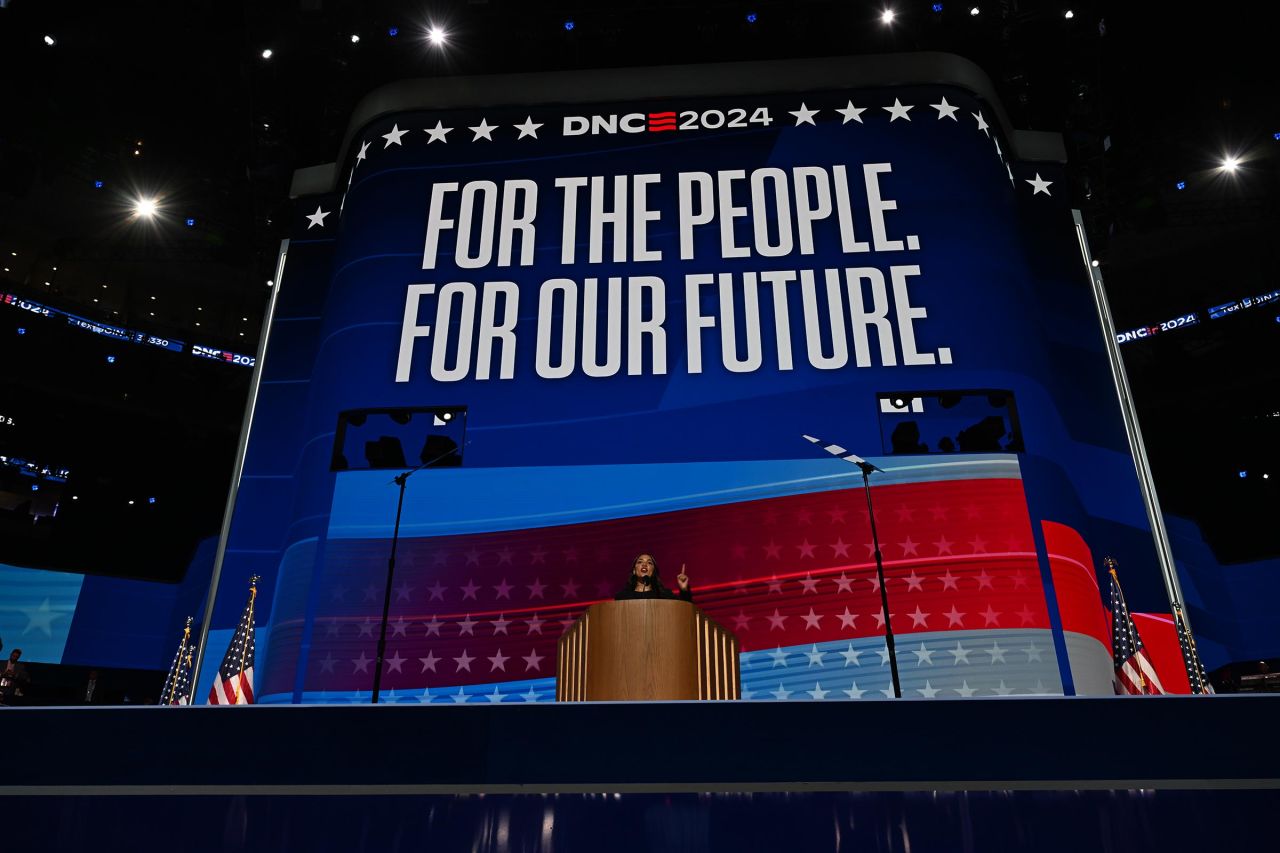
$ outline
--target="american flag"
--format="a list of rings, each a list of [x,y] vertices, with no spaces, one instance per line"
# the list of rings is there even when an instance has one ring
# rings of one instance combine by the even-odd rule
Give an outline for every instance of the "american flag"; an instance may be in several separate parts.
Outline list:
[[[251,578],[249,598],[240,622],[219,668],[218,678],[209,694],[209,704],[254,704],[253,672],[255,655],[255,620],[254,613],[258,576]]]
[[[1111,577],[1110,588],[1112,619],[1112,643],[1116,685],[1119,693],[1134,695],[1157,695],[1166,693],[1146,653],[1140,636],[1131,618],[1117,577],[1115,560],[1109,557],[1104,560]]]
[[[191,682],[191,670],[193,655],[193,647],[191,641],[191,629],[192,617],[188,616],[186,621],[183,636],[172,663],[163,689],[160,701],[160,705],[186,705],[190,704]]]
[[[1179,643],[1188,677],[1192,694],[1211,694],[1215,692],[1208,679],[1207,674],[1199,657],[1194,638],[1187,628],[1180,605],[1175,605],[1174,614]]]
[[[690,507],[659,513],[540,527],[433,536],[401,535],[383,680],[386,702],[466,703],[551,701],[557,638],[591,603],[612,598],[625,581],[634,554],[655,551],[670,584],[681,562],[688,562],[696,604],[740,639],[743,699],[805,701],[892,696],[873,546],[864,492],[860,486]],[[904,696],[912,698],[1058,694],[1062,687],[1023,489],[1012,456],[919,464],[872,487]],[[303,702],[366,701],[375,663],[388,539],[332,537],[326,545],[322,593],[316,605]],[[265,701],[279,701],[292,691],[302,618],[274,621],[272,661],[259,691]],[[452,490],[449,499],[459,505],[482,500]],[[791,463],[778,463],[777,479],[790,479]]]

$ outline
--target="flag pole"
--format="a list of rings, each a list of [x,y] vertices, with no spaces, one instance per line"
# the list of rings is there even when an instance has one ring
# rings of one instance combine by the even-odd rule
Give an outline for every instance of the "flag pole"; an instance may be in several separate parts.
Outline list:
[[[1189,680],[1193,693],[1199,695],[1209,695],[1214,692],[1210,683],[1202,662],[1199,656],[1194,637],[1186,625],[1184,613],[1180,606],[1175,606],[1175,623],[1183,653],[1184,666],[1188,671]]]
[[[189,683],[190,668],[193,648],[191,637],[192,616],[187,616],[180,644],[162,690],[160,701],[160,705],[173,705],[190,704],[189,695],[185,703],[180,700],[186,695],[183,691],[184,680]],[[188,676],[185,680],[184,673]]]
[[[255,574],[250,579],[250,597],[247,609],[247,624],[250,630],[257,630],[252,627],[255,623],[255,609],[257,586],[260,576]],[[248,642],[242,644],[240,664],[233,688],[233,700],[231,704],[237,705],[241,694],[241,687],[240,683],[244,673],[247,656]]]
[[[187,674],[186,685],[187,692],[185,696],[186,702],[179,702],[179,704],[191,705],[191,698],[190,691],[192,686],[190,678],[194,647],[194,643],[191,639],[191,626],[193,621],[193,617],[189,615],[186,619],[186,623],[184,629],[183,652],[185,659],[183,665]],[[180,701],[183,697],[179,696]],[[179,684],[183,683],[179,680]]]
[[[1103,562],[1111,578],[1124,610],[1125,619],[1132,625],[1132,616],[1127,605],[1116,569],[1118,563],[1112,556],[1106,556]],[[1133,669],[1137,675],[1144,694],[1148,691],[1148,683],[1146,677],[1139,666]],[[1115,621],[1115,614],[1113,611],[1112,616],[1113,626]]]

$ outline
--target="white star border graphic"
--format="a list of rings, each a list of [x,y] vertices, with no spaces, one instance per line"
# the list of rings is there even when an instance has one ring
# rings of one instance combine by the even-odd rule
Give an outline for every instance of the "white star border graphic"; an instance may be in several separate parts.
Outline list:
[[[981,109],[970,113],[977,129],[992,141],[997,157],[1006,170],[1011,185],[1017,185],[1010,161],[1005,155],[997,137],[991,133],[991,127]],[[852,99],[846,98],[845,106],[828,108],[841,117],[841,125],[855,123],[865,125],[862,114],[868,111],[869,107],[857,107]],[[817,126],[816,117],[828,107],[810,108],[806,101],[802,101],[796,110],[784,111],[795,119],[792,128],[804,125]],[[918,104],[903,104],[900,97],[895,97],[892,105],[881,105],[880,109],[887,113],[889,124],[900,120],[910,123],[912,119],[909,113]],[[960,109],[959,105],[950,104],[944,95],[937,103],[931,103],[926,105],[936,111],[936,119],[940,121],[945,119],[960,123],[957,113]],[[1031,185],[1032,195],[1041,194],[1052,196],[1049,186],[1055,182],[1043,180],[1037,172],[1034,179],[1026,182]]]
[[[817,126],[821,123],[832,123],[819,118],[828,111],[841,118],[840,125],[865,125],[863,113],[875,112],[875,108],[855,106],[854,100],[846,97],[844,106],[809,107],[807,100],[800,101],[795,110],[781,110],[793,119],[793,124],[783,123],[783,127]],[[516,140],[540,140],[539,130],[547,125],[545,121],[535,121],[533,114],[526,114],[522,122],[513,120],[491,124],[483,115],[477,125],[463,125],[472,135],[464,141],[473,143],[494,142],[494,131],[516,132]],[[1016,187],[1018,183],[1011,165],[981,107],[977,112],[967,112],[975,128],[991,140],[998,159],[1004,167],[1011,185]],[[878,105],[891,124],[901,120],[913,125],[910,111],[921,105],[914,103],[905,104],[896,95],[892,105]],[[935,120],[962,123],[956,114],[962,109],[942,96],[937,103],[927,103],[927,97],[923,106],[936,112]],[[411,128],[401,129],[396,121],[387,133],[374,135],[384,140],[383,151],[393,146],[404,147],[404,139],[412,139],[421,142],[421,137],[410,136]],[[427,135],[426,144],[449,142],[448,135],[455,127],[445,126],[442,119],[436,118],[433,125],[416,128]],[[1049,187],[1056,182],[1043,179],[1037,171],[1033,179],[1024,179],[1031,194],[1054,197]],[[370,147],[373,140],[363,140],[352,171],[362,162],[370,159]],[[322,219],[315,225],[324,226]]]

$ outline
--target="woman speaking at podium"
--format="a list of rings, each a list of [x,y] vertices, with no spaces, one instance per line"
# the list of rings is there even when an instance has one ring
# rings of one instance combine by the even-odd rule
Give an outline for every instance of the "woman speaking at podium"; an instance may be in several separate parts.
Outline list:
[[[681,572],[677,577],[678,593],[671,591],[662,583],[656,562],[652,555],[641,554],[634,559],[630,576],[625,587],[615,596],[615,600],[652,599],[677,599],[692,602],[693,598],[689,585],[689,579],[682,563]]]

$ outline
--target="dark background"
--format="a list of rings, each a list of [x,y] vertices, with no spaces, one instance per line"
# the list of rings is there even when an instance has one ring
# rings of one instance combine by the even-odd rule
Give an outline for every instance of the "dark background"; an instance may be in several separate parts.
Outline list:
[[[968,56],[992,76],[1016,128],[1061,132],[1068,142],[1071,202],[1083,211],[1121,330],[1200,311],[1202,323],[1123,346],[1164,509],[1197,520],[1220,561],[1228,563],[1280,556],[1273,525],[1280,468],[1279,305],[1208,321],[1206,307],[1280,288],[1276,242],[1280,111],[1269,34],[1250,4],[1024,3],[942,3],[780,2],[472,2],[100,3],[0,0],[0,289],[96,320],[240,352],[254,353],[296,168],[333,161],[355,102],[382,83],[414,77],[937,50]],[[178,581],[198,540],[218,531],[252,371],[99,337],[0,305],[0,416],[0,453],[71,469],[55,518],[33,519],[27,507],[0,510],[0,562]],[[130,212],[140,196],[156,197],[161,213],[148,222]],[[0,468],[0,493],[18,494],[31,480]],[[431,25],[448,33],[442,45],[423,37]],[[1234,174],[1219,168],[1225,155],[1241,158]]]

